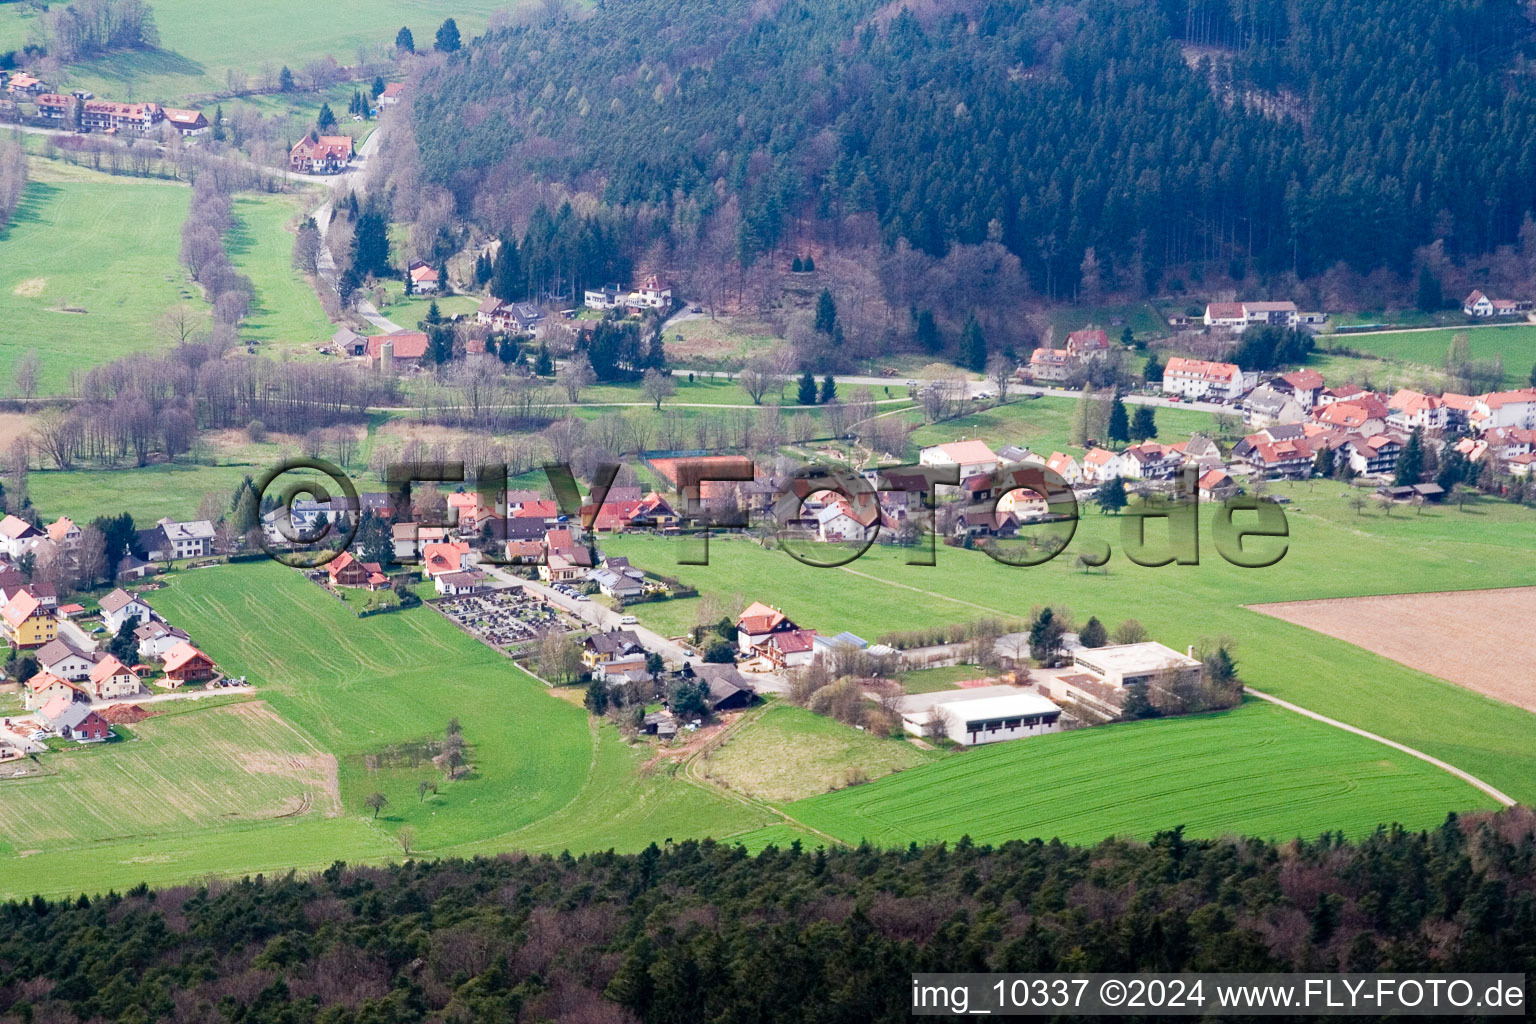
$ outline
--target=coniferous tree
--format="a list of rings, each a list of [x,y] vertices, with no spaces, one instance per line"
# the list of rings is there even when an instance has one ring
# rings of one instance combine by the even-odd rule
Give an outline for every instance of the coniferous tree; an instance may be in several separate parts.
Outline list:
[[[317,126],[322,133],[328,132],[335,127],[337,122],[334,114],[328,103],[323,103],[317,118]]]
[[[798,381],[797,402],[803,406],[816,404],[817,398],[817,389],[815,379],[808,368],[802,374]]]
[[[1415,428],[1410,435],[1397,461],[1394,482],[1396,486],[1408,486],[1418,483],[1423,472],[1424,458],[1421,429]]]
[[[216,108],[212,122],[211,129],[211,136],[214,141],[224,141],[226,137],[226,132],[224,126],[224,118],[222,110],[222,105],[220,103]]]
[[[829,290],[823,288],[818,297],[813,330],[831,337],[838,326],[837,319],[837,311],[834,298]]]
[[[820,404],[827,404],[834,400],[836,396],[836,383],[833,374],[826,374],[821,383],[819,398]]]
[[[375,77],[370,89],[373,100],[376,100],[385,91],[386,85],[381,75]]]
[[[521,301],[526,295],[526,280],[517,244],[510,236],[503,239],[498,247],[494,263],[494,271],[490,285],[490,291],[493,296],[505,302]]]
[[[352,244],[351,270],[359,282],[371,274],[377,278],[390,274],[387,222],[382,212],[371,203],[358,217]]]
[[[1125,443],[1130,440],[1130,427],[1126,407],[1121,396],[1116,392],[1111,401],[1107,431],[1108,438],[1111,442]]]
[[[409,53],[414,53],[415,51],[413,35],[409,27],[403,25],[398,32],[395,41],[395,45],[397,49]]]
[[[285,93],[293,91],[295,86],[294,78],[290,69],[285,64],[281,69],[279,75],[279,90]]]
[[[535,375],[542,377],[552,376],[554,371],[552,358],[546,346],[541,346],[536,357],[534,369]]]
[[[1155,421],[1155,408],[1150,405],[1143,404],[1137,406],[1132,416],[1130,427],[1130,437],[1138,441],[1143,441],[1156,438],[1158,433]]]
[[[434,47],[438,52],[451,53],[460,49],[461,41],[459,30],[454,19],[450,16],[442,24],[437,31]]]
[[[1128,506],[1128,497],[1124,481],[1121,477],[1116,476],[1104,482],[1096,491],[1094,501],[1099,506],[1101,513],[1112,512],[1117,513]]]
[[[1086,648],[1099,648],[1105,646],[1108,641],[1108,633],[1106,627],[1095,617],[1090,617],[1088,621],[1080,631],[1079,636],[1080,641]]]
[[[916,328],[915,332],[916,342],[921,350],[930,354],[935,354],[943,349],[943,340],[934,316],[930,310],[925,309],[915,313]]]
[[[1150,384],[1162,383],[1164,368],[1156,353],[1152,352],[1148,356],[1143,368],[1143,379]]]
[[[979,373],[985,370],[988,354],[988,345],[976,316],[972,313],[968,316],[963,329],[961,339],[962,356],[968,369]]]

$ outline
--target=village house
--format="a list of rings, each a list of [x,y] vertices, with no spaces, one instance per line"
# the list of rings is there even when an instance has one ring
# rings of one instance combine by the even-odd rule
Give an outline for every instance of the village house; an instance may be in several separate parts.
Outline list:
[[[1247,436],[1235,446],[1232,453],[1235,460],[1247,465],[1256,475],[1289,478],[1310,476],[1315,451],[1297,428],[1297,436],[1274,440],[1268,435],[1258,434]]]
[[[1476,410],[1477,397],[1447,392],[1440,395],[1445,421],[1444,430],[1454,433],[1461,433],[1470,429],[1471,417]]]
[[[398,82],[390,82],[385,84],[384,90],[378,97],[379,106],[392,106],[397,104],[401,101],[406,83]]]
[[[408,265],[407,272],[411,281],[413,291],[420,293],[429,293],[438,291],[440,285],[438,272],[429,264],[421,260],[414,260]]]
[[[79,547],[83,534],[79,527],[69,517],[61,517],[46,527],[46,533],[49,539],[60,548],[66,551],[75,551]]]
[[[87,679],[95,666],[96,660],[93,656],[77,650],[63,639],[55,639],[37,650],[35,656],[40,667],[44,671],[67,681],[77,682]]]
[[[1373,394],[1366,393],[1344,401],[1336,401],[1322,405],[1315,409],[1312,415],[1313,420],[1324,427],[1355,433],[1367,436],[1379,433],[1385,429],[1388,413],[1387,405]]]
[[[1120,455],[1119,462],[1120,473],[1124,478],[1155,481],[1171,479],[1179,470],[1184,462],[1184,454],[1176,448],[1149,441],[1126,448]]]
[[[39,78],[23,71],[18,71],[10,76],[6,84],[6,88],[11,94],[19,96],[36,96],[47,91],[47,85]]]
[[[978,474],[991,475],[1000,465],[999,457],[981,440],[963,440],[928,447],[921,450],[919,457],[919,466],[940,468],[957,467],[960,481]]]
[[[1294,302],[1288,301],[1255,301],[1212,303],[1207,305],[1203,318],[1206,327],[1215,327],[1238,331],[1257,325],[1270,325],[1294,328],[1302,324],[1304,319]],[[1310,323],[1320,322],[1323,318],[1319,315],[1307,314],[1304,321]]]
[[[473,554],[468,543],[460,541],[442,541],[426,544],[422,550],[422,578],[433,579],[440,575],[465,571],[473,566]]]
[[[335,174],[346,168],[354,156],[353,141],[350,136],[319,136],[305,135],[291,148],[289,168],[292,172],[306,174]]]
[[[29,523],[14,515],[7,514],[0,521],[0,551],[12,560],[20,558],[29,548],[33,542],[42,537],[43,533]]]
[[[211,126],[208,120],[200,110],[173,108],[166,107],[164,111],[165,121],[183,137],[195,137],[210,132]]]
[[[379,562],[363,563],[348,552],[342,552],[325,565],[329,581],[333,586],[340,587],[365,588],[371,590],[381,589],[388,585],[388,580]]]
[[[1236,493],[1237,488],[1232,478],[1224,469],[1211,469],[1201,475],[1197,484],[1199,502],[1215,502],[1224,501]]]
[[[158,620],[153,620],[137,627],[133,632],[136,642],[139,660],[162,661],[169,651],[181,644],[190,642],[190,635],[182,630]]]
[[[1404,446],[1402,441],[1392,436],[1379,434],[1365,439],[1355,439],[1345,443],[1343,450],[1348,463],[1356,474],[1363,476],[1381,476],[1390,474],[1394,471]]]
[[[1122,457],[1118,454],[1103,448],[1094,448],[1087,452],[1082,461],[1082,483],[1092,485],[1103,484],[1111,479],[1124,476]]]
[[[809,665],[815,658],[815,630],[796,629],[772,633],[766,642],[753,650],[756,655],[764,658],[778,671]]]
[[[1302,422],[1306,417],[1306,411],[1298,400],[1293,396],[1266,385],[1254,389],[1243,401],[1243,412],[1245,424],[1258,427]]]
[[[154,613],[150,606],[142,599],[118,587],[106,595],[99,601],[104,623],[114,637],[121,629],[125,621],[134,620],[144,624],[152,620]]]
[[[764,644],[775,633],[799,629],[781,610],[759,602],[753,602],[737,617],[738,647],[741,654],[750,656],[755,648]]]
[[[540,579],[547,583],[569,582],[582,579],[593,566],[591,549],[576,542],[570,529],[561,528],[546,530],[544,542],[545,559],[538,569]]]
[[[671,306],[673,295],[670,283],[656,275],[650,275],[643,280],[641,284],[626,297],[625,303],[631,312],[637,313],[646,309],[666,309]]]
[[[1046,469],[1060,477],[1068,486],[1075,487],[1081,485],[1084,481],[1084,473],[1081,465],[1075,457],[1065,453],[1053,452],[1046,462]]]
[[[1446,425],[1445,403],[1438,397],[1408,389],[1399,389],[1387,403],[1389,413],[1386,423],[1406,432],[1416,428],[1431,432],[1441,432]]]
[[[1243,392],[1243,374],[1236,364],[1179,357],[1171,357],[1166,365],[1161,386],[1162,393],[1192,400],[1235,401]]]
[[[616,284],[610,284],[597,288],[589,288],[584,291],[583,303],[587,308],[595,310],[606,310],[621,307],[627,295],[626,291]]]
[[[639,570],[618,571],[610,567],[591,569],[586,576],[587,580],[596,584],[602,594],[620,601],[628,601],[641,597],[645,590]]]
[[[84,684],[84,688],[96,700],[111,700],[138,695],[142,689],[141,679],[116,657],[110,654],[103,654],[91,669]]]
[[[211,556],[214,552],[215,529],[211,522],[205,520],[181,522],[163,518],[157,521],[157,527],[163,535],[165,544],[163,559],[201,558]]]
[[[440,596],[459,596],[476,594],[485,589],[488,578],[486,573],[478,569],[444,573],[434,577],[434,588]]]
[[[1536,388],[1526,388],[1511,391],[1495,392],[1478,397],[1470,417],[1471,428],[1480,432],[1502,427],[1536,428]]]
[[[1065,349],[1037,348],[1031,354],[1029,365],[1029,376],[1038,381],[1062,382],[1070,380],[1087,366],[1089,362],[1106,359],[1110,348],[1106,331],[1096,327],[1091,327],[1069,333]]]
[[[583,642],[582,662],[590,669],[637,653],[643,663],[646,652],[637,635],[632,630],[612,630],[592,635]]]
[[[1314,370],[1305,369],[1279,375],[1266,382],[1268,387],[1280,393],[1294,398],[1300,405],[1304,412],[1310,412],[1318,403],[1325,385],[1323,375]]]
[[[750,707],[757,699],[756,691],[734,665],[702,664],[692,667],[692,672],[705,686],[708,692],[706,700],[712,713],[718,713]]]
[[[89,702],[89,696],[81,687],[46,672],[38,672],[23,683],[24,699],[24,707],[28,710],[38,710],[52,701],[61,697],[70,701]]]
[[[173,688],[209,680],[214,676],[214,665],[211,658],[188,642],[182,642],[171,648],[164,656],[163,667],[166,686]]]
[[[56,619],[29,590],[23,590],[9,600],[0,611],[0,630],[11,644],[20,648],[40,647],[56,639]]]
[[[62,695],[45,704],[40,713],[52,731],[61,738],[82,743],[104,742],[112,737],[111,725],[87,704],[72,701]]]

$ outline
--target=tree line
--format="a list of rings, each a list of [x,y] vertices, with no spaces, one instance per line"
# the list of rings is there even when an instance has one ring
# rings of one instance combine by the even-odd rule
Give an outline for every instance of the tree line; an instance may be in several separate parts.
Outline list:
[[[537,1020],[661,1024],[740,1020],[897,1022],[909,1019],[913,973],[958,971],[1317,972],[1536,971],[1536,820],[1524,808],[1456,817],[1426,832],[1385,826],[1352,842],[1335,833],[1278,843],[1246,838],[1197,839],[1175,826],[1142,843],[1120,837],[1085,847],[1035,839],[988,846],[969,840],[896,849],[768,845],[757,854],[712,840],[654,843],[636,854],[546,855],[427,861],[375,868],[335,864],[318,875],[251,878],[51,900],[37,898],[0,905],[0,1021],[112,1020],[187,1022],[227,1018],[252,1024],[383,1024],[430,1019],[465,1021]]]

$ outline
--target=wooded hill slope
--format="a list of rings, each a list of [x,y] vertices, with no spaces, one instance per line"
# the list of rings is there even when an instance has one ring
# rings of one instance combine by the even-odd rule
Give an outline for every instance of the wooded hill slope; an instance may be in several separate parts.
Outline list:
[[[1181,275],[1316,275],[1342,261],[1357,272],[1409,270],[1415,248],[1441,238],[1452,258],[1485,253],[1514,240],[1536,201],[1536,89],[1528,70],[1533,28],[1518,0],[1158,0],[884,3],[871,0],[607,0],[588,16],[505,29],[477,41],[426,76],[415,102],[413,122],[424,180],[451,189],[460,208],[496,232],[522,227],[553,181],[601,197],[633,252],[661,239],[685,251],[722,225],[745,265],[814,224],[829,236],[900,239],[935,256],[957,243],[1000,242],[1018,257],[1034,287],[1052,298],[1100,288],[1156,288]]]
[[[1384,829],[1356,845],[1334,839],[1278,845],[1252,840],[1191,841],[1172,831],[1144,845],[1112,840],[1088,848],[1036,841],[990,849],[961,843],[900,851],[768,849],[753,857],[742,848],[691,842],[640,853],[415,863],[387,869],[332,867],[320,877],[268,879],[0,907],[0,1022],[79,1020],[366,1024],[428,1020],[468,1022],[865,1022],[907,1020],[910,973],[918,971],[1536,971],[1536,817],[1517,809],[1416,834]]]

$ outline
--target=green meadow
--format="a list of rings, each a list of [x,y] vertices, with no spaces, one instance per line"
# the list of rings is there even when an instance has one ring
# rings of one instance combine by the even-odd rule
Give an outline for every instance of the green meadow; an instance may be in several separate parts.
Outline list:
[[[307,348],[329,339],[335,329],[324,312],[312,284],[292,266],[294,228],[304,211],[304,199],[298,196],[241,194],[232,204],[236,225],[225,237],[226,248],[236,268],[250,278],[256,293],[241,333],[245,340]]]
[[[379,860],[403,854],[402,841],[429,855],[487,853],[510,849],[640,849],[657,837],[742,835],[778,820],[769,810],[665,774],[639,775],[644,750],[627,747],[612,729],[595,730],[583,709],[551,693],[501,655],[460,632],[426,607],[358,620],[350,607],[276,563],[246,563],[178,574],[152,598],[157,611],[184,628],[229,673],[249,676],[289,737],[288,741],[335,757],[340,814],[328,817],[321,801],[293,816],[256,819],[239,809],[271,810],[264,790],[230,795],[202,777],[210,770],[195,757],[161,759],[142,799],[154,803],[181,789],[189,808],[181,827],[164,835],[163,815],[122,814],[110,827],[100,824],[98,791],[56,789],[63,819],[89,814],[90,828],[17,836],[31,846],[21,846],[0,827],[0,895],[77,891],[85,879],[93,890],[219,874],[321,867],[336,859]],[[410,766],[410,748],[440,736],[456,716],[468,746],[468,768],[453,782],[429,762]],[[116,752],[143,749],[138,739],[90,751],[104,766]],[[375,791],[389,799],[376,820],[363,803]],[[424,779],[437,782],[438,792],[421,797],[416,787]],[[62,856],[23,857],[23,852],[58,848]],[[189,726],[209,712],[189,711],[181,719]]]
[[[970,415],[917,427],[911,441],[919,448],[963,438],[981,439],[994,448],[1014,444],[1047,455],[1054,451],[1081,453],[1083,449],[1070,444],[1072,414],[1078,399],[1048,396],[1030,397],[1014,395],[1009,401]],[[1215,414],[1191,409],[1157,407],[1154,411],[1159,440],[1169,443],[1185,440],[1195,431],[1217,435]]]
[[[157,320],[178,302],[205,309],[201,293],[178,262],[181,229],[191,194],[182,184],[118,179],[71,169],[70,175],[51,175],[46,161],[32,160],[33,177],[10,224],[0,232],[0,296],[0,374],[9,393],[16,360],[35,348],[40,356],[39,395],[65,392],[72,372],[81,372],[131,353],[170,348],[172,336],[157,327]]]
[[[1285,509],[1290,533],[1284,558],[1268,569],[1244,569],[1226,563],[1215,550],[1210,508],[1200,509],[1200,564],[1144,568],[1126,559],[1121,530],[1130,516],[1105,516],[1086,508],[1068,551],[1043,567],[1017,568],[996,563],[982,553],[940,546],[934,566],[908,565],[909,551],[878,546],[842,569],[810,568],[749,541],[719,536],[711,542],[708,566],[679,565],[680,540],[619,536],[605,542],[605,549],[730,601],[760,600],[782,607],[796,622],[829,634],[848,629],[872,641],[887,631],[969,621],[983,615],[1016,619],[1047,603],[1084,621],[1093,614],[1109,625],[1134,617],[1157,639],[1177,649],[1223,638],[1232,641],[1244,681],[1259,689],[1438,756],[1525,801],[1536,800],[1536,717],[1333,639],[1247,610],[1244,605],[1275,601],[1529,585],[1536,576],[1536,512],[1502,502],[1482,501],[1456,507],[1357,513],[1348,506],[1348,489],[1334,483],[1279,485],[1273,492],[1293,499]],[[641,620],[664,634],[679,635],[695,623],[697,598],[639,606]],[[1114,551],[1105,569],[1087,571],[1074,565],[1076,552],[1106,544]],[[1255,540],[1253,550],[1275,553],[1279,541]],[[1146,534],[1156,547],[1167,535],[1154,523]]]
[[[516,5],[498,0],[336,0],[320,9],[302,0],[267,0],[261,4],[221,5],[215,18],[201,0],[152,0],[161,42],[159,50],[117,52],[70,66],[63,84],[123,100],[151,100],[174,104],[190,94],[211,93],[229,88],[228,71],[244,72],[252,82],[286,64],[297,73],[308,63],[330,55],[343,65],[355,65],[360,47],[373,55],[381,44],[391,47],[402,24],[411,28],[418,50],[430,49],[437,28],[446,16],[454,16],[465,41],[484,30],[491,12]],[[22,4],[0,6],[0,39],[13,46],[25,42],[34,15]]]
[[[1114,834],[1148,840],[1156,832],[1182,825],[1192,837],[1237,834],[1281,840],[1338,830],[1355,839],[1383,824],[1397,822],[1411,829],[1431,828],[1444,820],[1446,810],[1495,809],[1493,800],[1434,767],[1376,743],[1254,700],[1229,713],[1124,724],[982,746],[874,782],[787,804],[784,809],[802,823],[847,842],[900,846],[969,837],[981,844],[1036,838],[1088,844]]]
[[[1320,341],[1320,346],[1337,346],[1395,361],[1441,369],[1452,340],[1459,332],[1467,334],[1473,360],[1503,359],[1507,386],[1524,386],[1536,362],[1536,324],[1520,322],[1516,324],[1428,330],[1414,330],[1362,335],[1337,335]]]

